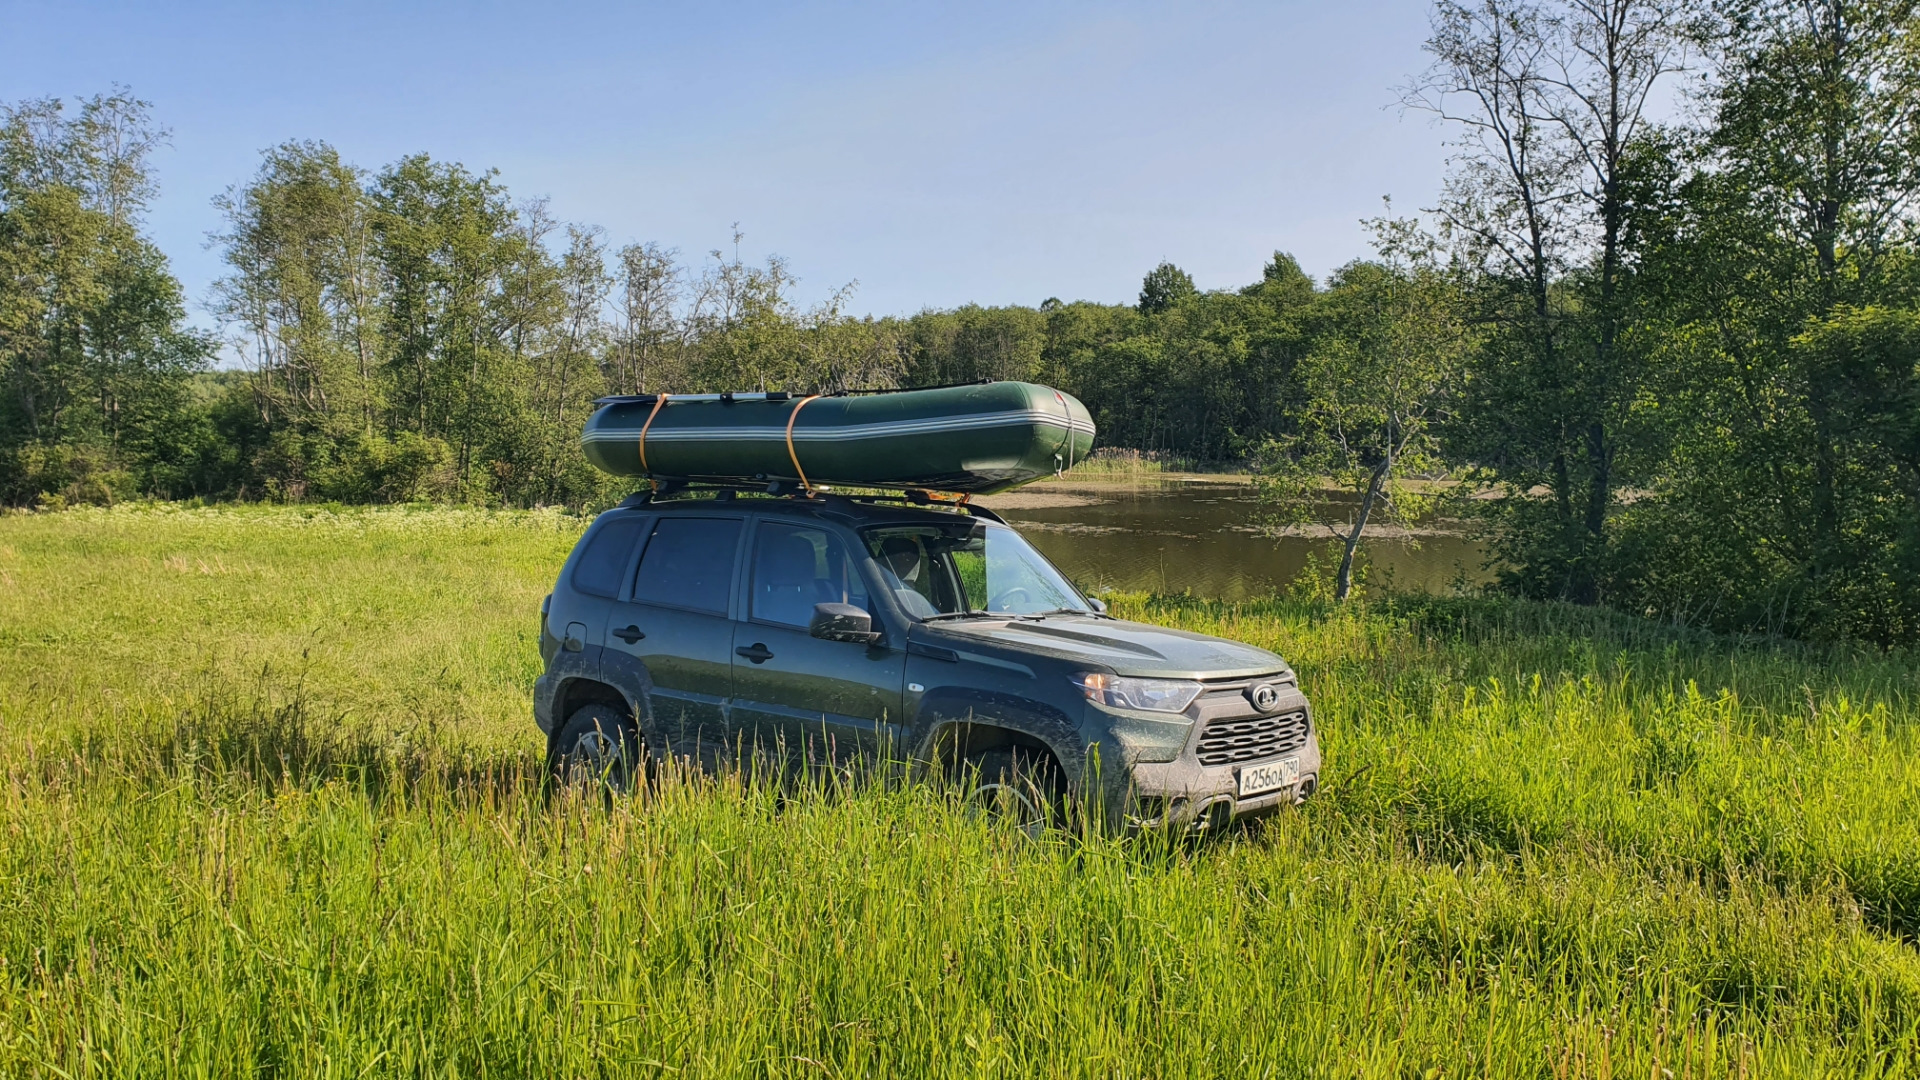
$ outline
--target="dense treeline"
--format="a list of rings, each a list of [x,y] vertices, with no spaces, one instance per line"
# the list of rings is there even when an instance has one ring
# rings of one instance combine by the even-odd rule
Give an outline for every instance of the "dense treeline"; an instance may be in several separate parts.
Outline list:
[[[1448,472],[1506,493],[1485,505],[1506,588],[1732,628],[1901,643],[1920,637],[1920,275],[1913,234],[1920,85],[1915,0],[1442,0],[1433,10],[1429,68],[1403,89],[1407,105],[1435,116],[1456,147],[1442,199],[1418,220],[1373,221],[1376,251],[1317,284],[1280,252],[1246,288],[1203,292],[1176,266],[1153,268],[1133,305],[1066,302],[864,319],[846,314],[847,289],[811,310],[795,306],[790,267],[718,251],[696,260],[648,243],[615,248],[596,227],[557,223],[542,202],[514,201],[497,176],[419,155],[368,172],[321,143],[285,143],[219,201],[227,274],[206,302],[224,330],[218,343],[183,330],[180,290],[138,227],[152,189],[145,157],[163,134],[126,93],[85,101],[71,117],[53,100],[7,108],[0,137],[0,495],[13,504],[154,496],[590,504],[616,492],[583,464],[573,441],[594,396],[610,392],[853,388],[1018,378],[1052,382],[1083,398],[1108,444],[1259,464],[1281,516],[1304,514],[1327,477],[1354,490],[1365,513],[1404,517],[1429,508],[1409,479]],[[238,365],[209,370],[220,348]]]
[[[123,93],[94,97],[68,119],[56,101],[33,101],[6,109],[0,132],[0,388],[0,496],[17,503],[49,490],[99,496],[143,490],[166,492],[191,488],[192,459],[204,433],[193,431],[192,378],[213,352],[213,343],[181,329],[185,302],[162,254],[139,233],[140,214],[153,192],[145,157],[163,134],[148,125],[144,106]]]

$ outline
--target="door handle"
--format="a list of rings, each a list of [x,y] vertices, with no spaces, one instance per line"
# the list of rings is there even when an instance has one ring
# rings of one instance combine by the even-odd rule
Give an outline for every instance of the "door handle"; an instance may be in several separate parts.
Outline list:
[[[736,655],[748,659],[754,663],[759,664],[773,657],[773,653],[762,643],[755,642],[752,646],[739,647],[735,649]]]
[[[647,636],[636,625],[630,625],[625,628],[612,631],[613,636],[618,637],[630,645]]]

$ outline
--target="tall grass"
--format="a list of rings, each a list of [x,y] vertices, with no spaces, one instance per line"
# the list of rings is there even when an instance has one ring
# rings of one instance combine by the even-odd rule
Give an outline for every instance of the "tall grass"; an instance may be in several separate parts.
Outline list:
[[[1149,479],[1195,472],[1244,472],[1244,466],[1236,463],[1205,463],[1187,456],[1164,451],[1147,451],[1125,448],[1103,447],[1095,450],[1086,458],[1073,464],[1067,476],[1074,479],[1123,479],[1134,478]]]
[[[1291,658],[1315,700],[1330,767],[1322,793],[1303,810],[1198,846],[1101,836],[1028,841],[953,811],[940,791],[878,780],[781,788],[734,777],[667,776],[653,792],[614,804],[540,795],[540,742],[527,717],[536,605],[581,523],[561,516],[403,511],[180,511],[154,507],[0,519],[0,1076],[480,1074],[1338,1076],[1910,1076],[1920,1070],[1920,795],[1913,667],[1905,659],[1723,640],[1557,605],[1398,600],[1364,609],[1126,597],[1120,614],[1266,644]]]

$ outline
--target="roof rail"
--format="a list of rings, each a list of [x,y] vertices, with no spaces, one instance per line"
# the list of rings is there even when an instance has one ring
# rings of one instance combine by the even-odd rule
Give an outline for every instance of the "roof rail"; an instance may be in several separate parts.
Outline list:
[[[819,493],[809,498],[795,481],[779,479],[768,481],[720,481],[661,478],[657,488],[645,489],[629,495],[617,505],[623,509],[647,505],[662,497],[689,491],[712,491],[716,500],[731,500],[737,493],[748,492],[795,499],[799,501],[824,501],[834,499],[868,504],[899,503],[930,509],[964,510],[973,516],[1003,524],[1007,524],[997,513],[967,498],[943,499],[926,489],[912,488],[875,493],[845,494],[817,489]]]

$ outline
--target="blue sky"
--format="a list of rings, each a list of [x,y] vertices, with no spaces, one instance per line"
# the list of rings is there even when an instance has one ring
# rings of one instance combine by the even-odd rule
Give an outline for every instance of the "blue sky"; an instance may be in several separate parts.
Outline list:
[[[1443,133],[1420,114],[1400,114],[1392,88],[1423,66],[1424,2],[1133,5],[1124,3],[432,5],[419,3],[296,5],[42,3],[0,0],[0,25],[18,40],[0,74],[0,100],[90,94],[120,82],[150,101],[174,137],[157,159],[161,192],[149,225],[197,305],[221,267],[204,236],[219,223],[209,199],[254,172],[261,149],[291,138],[326,140],[367,169],[415,151],[496,170],[517,199],[544,194],[559,219],[603,225],[613,244],[654,239],[697,261],[741,227],[749,260],[780,253],[799,275],[803,303],[857,279],[851,310],[885,315],[966,303],[1036,303],[1048,297],[1131,302],[1144,273],[1164,258],[1185,267],[1205,289],[1253,281],[1274,249],[1291,251],[1317,276],[1367,251],[1360,218],[1377,214],[1384,194],[1402,211],[1432,203],[1444,158]]]

